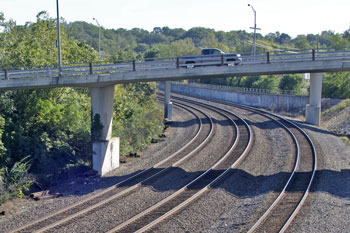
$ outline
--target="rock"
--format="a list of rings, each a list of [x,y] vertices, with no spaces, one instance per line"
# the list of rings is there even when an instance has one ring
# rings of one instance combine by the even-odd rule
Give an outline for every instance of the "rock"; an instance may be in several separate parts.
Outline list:
[[[93,170],[94,169],[90,169],[88,170],[83,173],[82,172],[82,176],[88,177],[93,176],[94,176],[98,175],[97,171]]]
[[[30,198],[31,198],[37,201],[40,200],[48,199],[52,199],[64,196],[60,193],[50,193],[50,191],[49,190],[45,190],[43,191],[32,193],[30,194]]]

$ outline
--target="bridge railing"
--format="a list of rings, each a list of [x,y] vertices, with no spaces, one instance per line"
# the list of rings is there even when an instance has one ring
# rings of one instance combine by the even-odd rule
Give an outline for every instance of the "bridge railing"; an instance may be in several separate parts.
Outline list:
[[[310,95],[309,94],[306,89],[304,91],[298,92],[291,90],[279,90],[265,89],[253,88],[237,87],[233,86],[219,85],[207,84],[191,82],[192,83],[186,83],[175,81],[171,82],[177,85],[190,86],[194,87],[207,89],[224,91],[237,92],[242,92],[257,93],[264,94],[283,95],[304,96]]]
[[[168,69],[173,69],[182,68],[183,66],[179,64],[180,57],[170,57],[166,58],[150,58],[129,60],[107,61],[85,63],[65,64],[61,68],[62,76],[69,76],[95,74],[100,74],[120,72],[143,71],[147,70]],[[350,50],[340,51],[318,51],[313,50],[305,52],[299,53],[294,52],[282,53],[279,51],[268,52],[265,54],[259,54],[255,56],[241,56],[242,60],[238,63],[247,65],[254,64],[279,63],[282,62],[294,62],[318,60],[350,59]],[[59,71],[57,65],[48,65],[46,66],[20,67],[9,68],[0,68],[0,79],[32,78],[49,77],[59,77]],[[222,58],[217,56],[215,58],[211,58],[210,65],[223,65]],[[204,66],[209,64],[198,64]]]

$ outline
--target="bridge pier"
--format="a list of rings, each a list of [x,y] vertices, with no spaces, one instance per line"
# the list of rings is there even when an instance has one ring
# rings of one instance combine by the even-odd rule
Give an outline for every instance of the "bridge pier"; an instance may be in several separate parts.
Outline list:
[[[310,98],[309,103],[306,107],[306,122],[307,122],[314,125],[319,126],[321,122],[321,105],[322,89],[322,85],[323,73],[311,73],[310,76]]]
[[[92,126],[91,130],[92,138],[92,148],[93,156],[92,161],[93,169],[97,171],[99,175],[103,176],[108,172],[118,167],[119,165],[119,138],[112,138],[112,128],[113,112],[114,90],[114,85],[109,86],[101,87],[95,87],[91,88],[91,95],[92,117]]]
[[[172,104],[170,96],[171,94],[171,81],[165,81],[164,96],[165,94],[164,107],[164,118],[167,118],[168,120],[172,120]]]

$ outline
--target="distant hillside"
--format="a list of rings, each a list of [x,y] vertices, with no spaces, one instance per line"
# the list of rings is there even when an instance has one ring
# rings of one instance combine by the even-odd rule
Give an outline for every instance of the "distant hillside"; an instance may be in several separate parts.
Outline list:
[[[101,50],[108,56],[121,56],[122,53],[130,57],[145,56],[150,55],[160,56],[164,55],[173,56],[184,55],[199,51],[198,49],[204,47],[217,47],[226,52],[237,52],[250,54],[252,46],[252,34],[245,31],[234,31],[226,32],[200,27],[191,28],[187,31],[183,29],[179,28],[172,29],[168,27],[155,27],[151,32],[142,29],[136,28],[130,30],[122,29],[109,29],[101,28]],[[295,38],[291,38],[288,34],[277,32],[265,35],[257,34],[257,52],[261,52],[277,50],[302,50],[327,48],[342,49],[350,46],[350,29],[341,34],[337,34],[331,31],[326,31],[322,32],[318,35],[311,34],[305,35],[300,35]],[[96,25],[83,22],[73,22],[64,25],[67,34],[75,39],[86,43],[98,50],[98,33],[99,29]]]

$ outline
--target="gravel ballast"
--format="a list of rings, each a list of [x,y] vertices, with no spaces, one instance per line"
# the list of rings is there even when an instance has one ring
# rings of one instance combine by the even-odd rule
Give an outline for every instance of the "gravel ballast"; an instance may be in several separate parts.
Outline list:
[[[238,111],[231,107],[225,107],[233,111],[237,111],[244,119],[248,120],[254,130],[255,144],[250,153],[238,168],[233,170],[230,175],[219,187],[212,190],[193,202],[191,206],[182,210],[155,228],[155,232],[245,232],[249,229],[251,224],[263,211],[262,207],[276,196],[278,188],[283,181],[285,175],[290,169],[293,151],[291,140],[285,132],[275,124],[256,114],[251,114],[242,110]],[[302,209],[286,232],[349,232],[350,226],[350,147],[337,137],[327,131],[303,123],[297,122],[311,137],[317,149],[318,157],[318,169],[315,182],[309,195]],[[149,167],[167,156],[180,145],[184,145],[193,135],[196,130],[196,125],[188,124],[194,116],[183,110],[174,108],[174,124],[168,131],[166,141],[151,145],[140,157],[128,161],[105,178],[85,179],[65,184],[55,190],[65,193],[63,198],[36,202],[32,201],[24,202],[13,213],[0,218],[0,232],[6,232],[31,220],[69,205],[79,200],[128,177],[132,174]],[[151,186],[144,188],[140,194],[133,193],[124,200],[127,205],[117,204],[118,214],[130,215],[132,208],[140,209],[139,205],[144,204],[133,201],[143,196],[148,196],[155,192],[160,192],[156,198],[142,199],[143,202],[149,200],[155,201],[172,193],[168,188],[157,189]],[[185,171],[195,172],[206,160],[201,160],[194,166],[183,167]],[[76,228],[67,228],[65,232],[82,232],[78,224]],[[103,228],[91,226],[88,232],[95,232]],[[106,211],[106,215],[116,215],[110,208],[111,212]],[[92,214],[91,218],[103,218]],[[124,211],[124,207],[129,209]]]

